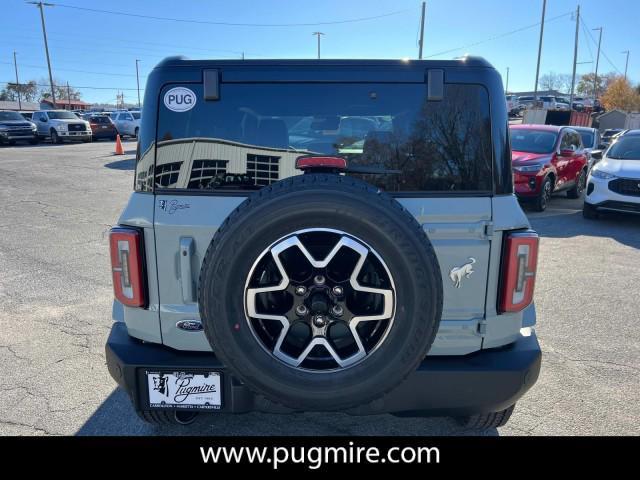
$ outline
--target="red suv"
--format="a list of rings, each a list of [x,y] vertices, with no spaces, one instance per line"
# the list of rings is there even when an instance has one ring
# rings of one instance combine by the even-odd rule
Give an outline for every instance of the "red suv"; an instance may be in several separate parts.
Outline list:
[[[568,198],[580,198],[586,184],[588,159],[578,132],[570,127],[565,127],[546,125],[515,125],[510,127],[514,184],[514,190],[519,199],[533,201],[536,211],[544,211],[552,193],[566,190]]]

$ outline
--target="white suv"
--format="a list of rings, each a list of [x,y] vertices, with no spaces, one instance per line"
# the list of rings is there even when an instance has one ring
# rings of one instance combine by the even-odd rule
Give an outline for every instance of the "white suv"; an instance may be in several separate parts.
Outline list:
[[[114,112],[111,116],[118,132],[122,136],[126,135],[128,136],[132,136],[137,138],[139,131],[141,115],[140,111],[122,111],[118,112]]]
[[[631,130],[622,136],[608,148],[598,163],[593,166],[588,178],[586,195],[583,210],[583,214],[585,218],[593,219],[597,218],[600,211],[614,211],[640,214],[640,130]]]

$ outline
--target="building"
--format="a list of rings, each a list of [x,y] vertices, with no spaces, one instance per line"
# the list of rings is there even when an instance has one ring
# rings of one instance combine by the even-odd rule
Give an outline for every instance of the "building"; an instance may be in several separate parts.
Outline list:
[[[22,111],[27,112],[31,112],[35,111],[40,110],[40,105],[36,102],[28,102],[24,101],[20,102],[16,101],[0,101],[0,110]]]
[[[623,111],[615,109],[607,112],[597,117],[596,121],[598,125],[599,130],[602,131],[609,129],[624,129],[628,128],[628,122],[629,114]]]
[[[57,99],[55,105],[52,100],[48,99],[42,99],[40,102],[40,108],[38,109],[45,110],[57,109],[74,110],[88,110],[92,104],[85,102],[81,100],[77,100]]]

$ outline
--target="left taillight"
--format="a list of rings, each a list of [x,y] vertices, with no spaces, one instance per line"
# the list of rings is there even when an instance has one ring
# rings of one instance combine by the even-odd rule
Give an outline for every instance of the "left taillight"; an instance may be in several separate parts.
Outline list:
[[[116,299],[125,305],[132,307],[146,307],[146,298],[143,263],[142,232],[133,228],[115,227],[110,230],[110,251],[114,292]]]
[[[537,233],[533,231],[507,232],[504,244],[502,263],[501,288],[499,304],[500,313],[523,311],[533,300],[537,263],[539,238]]]

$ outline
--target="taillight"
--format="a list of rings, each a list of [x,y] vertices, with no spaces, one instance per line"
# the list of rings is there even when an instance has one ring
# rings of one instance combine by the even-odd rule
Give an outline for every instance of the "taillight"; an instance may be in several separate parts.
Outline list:
[[[122,227],[113,227],[110,233],[110,251],[114,292],[116,299],[125,305],[133,307],[146,307],[146,298],[143,271],[142,240],[142,233],[137,229]]]
[[[296,169],[304,170],[311,169],[318,169],[323,170],[325,169],[346,170],[347,166],[346,158],[331,156],[312,156],[301,156],[296,159],[295,166]]]
[[[500,312],[519,312],[526,308],[533,300],[537,262],[539,238],[536,232],[530,231],[508,233],[505,239],[502,263],[501,291],[499,305]]]

